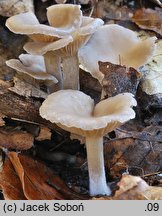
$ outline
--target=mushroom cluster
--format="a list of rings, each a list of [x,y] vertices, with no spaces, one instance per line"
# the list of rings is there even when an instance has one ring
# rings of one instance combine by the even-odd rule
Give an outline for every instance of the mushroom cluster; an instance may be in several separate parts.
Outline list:
[[[65,4],[59,4],[47,8],[47,16],[50,26],[40,24],[34,13],[30,12],[19,14],[8,18],[6,22],[6,26],[13,32],[19,34],[24,34],[29,36],[33,41],[25,44],[24,48],[29,54],[36,55],[40,55],[44,57],[44,60],[46,69],[46,73],[50,74],[55,77],[58,81],[59,89],[79,89],[79,66],[77,53],[79,48],[80,48],[88,41],[90,37],[104,22],[100,19],[83,16],[79,5]],[[63,75],[61,68],[61,63],[62,61]],[[12,67],[12,63],[8,66]]]
[[[153,55],[155,47],[155,37],[144,40],[139,39],[134,32],[118,25],[108,25],[102,26],[104,22],[100,19],[83,16],[79,5],[63,4],[59,4],[47,8],[47,15],[50,26],[40,24],[35,15],[30,12],[11,17],[7,20],[6,25],[9,29],[15,33],[28,35],[33,41],[25,44],[24,49],[30,54],[24,55],[20,55],[20,60],[9,60],[6,64],[22,73],[26,73],[36,79],[42,80],[55,84],[58,80],[58,87],[57,91],[49,95],[40,108],[40,115],[65,130],[83,137],[85,137],[88,162],[90,195],[110,195],[111,191],[106,182],[103,152],[103,136],[107,133],[112,131],[117,127],[136,116],[132,106],[136,106],[136,101],[131,93],[125,92],[106,99],[101,101],[96,105],[94,105],[94,100],[90,97],[79,90],[79,63],[94,77],[98,79],[101,84],[104,76],[99,69],[99,61],[132,67],[137,69],[148,62]]]

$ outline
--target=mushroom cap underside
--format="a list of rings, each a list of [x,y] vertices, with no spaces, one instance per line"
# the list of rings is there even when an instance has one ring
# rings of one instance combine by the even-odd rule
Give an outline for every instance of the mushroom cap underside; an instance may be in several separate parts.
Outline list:
[[[135,113],[131,106],[136,106],[136,101],[132,94],[128,93],[120,94],[114,97],[109,98],[104,100],[100,102],[94,107],[94,101],[91,97],[87,95],[82,92],[74,90],[62,90],[52,94],[45,100],[40,108],[40,115],[44,118],[52,122],[57,124],[64,129],[71,132],[82,135],[89,132],[95,131],[98,133],[105,133],[114,129],[123,123],[135,117]]]

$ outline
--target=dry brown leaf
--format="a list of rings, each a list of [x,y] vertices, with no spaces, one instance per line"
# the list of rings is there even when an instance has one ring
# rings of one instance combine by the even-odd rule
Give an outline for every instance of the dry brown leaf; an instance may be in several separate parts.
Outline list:
[[[7,131],[3,129],[0,129],[0,146],[8,149],[9,147],[10,149],[25,150],[30,149],[33,145],[34,138],[33,137],[31,134],[24,131]]]
[[[24,200],[27,198],[24,195],[21,183],[19,178],[10,160],[6,157],[3,168],[3,170],[4,171],[0,172],[0,185],[2,189],[2,190],[5,200]]]
[[[51,130],[49,128],[42,126],[41,125],[39,135],[35,138],[37,141],[50,140],[51,138],[51,134],[52,136]]]
[[[24,193],[28,200],[45,200],[60,199],[64,199],[63,195],[62,195],[55,189],[50,186],[49,186],[47,182],[54,178],[54,180],[58,183],[60,179],[60,183],[61,185],[61,179],[54,175],[50,169],[49,169],[43,164],[27,156],[15,153],[16,152],[9,152],[8,155],[16,171],[17,172],[22,184]]]
[[[111,97],[121,93],[129,92],[133,94],[136,94],[137,86],[139,82],[141,76],[139,72],[133,68],[132,67],[128,68],[125,66],[124,66],[113,64],[109,62],[102,62],[100,61],[98,62],[99,66],[99,70],[104,74],[104,78],[102,82],[103,89],[106,97]]]
[[[114,134],[114,138],[106,141],[104,147],[105,159],[105,163],[106,167],[110,170],[110,174],[114,177],[121,177],[122,173],[126,172],[128,169],[128,173],[140,176],[151,173],[157,172],[161,167],[160,163],[161,159],[160,153],[161,151],[162,133],[161,127],[152,126],[144,128],[144,129],[139,131],[134,128],[134,130],[128,122],[121,128],[116,129]],[[141,126],[138,122],[136,127]],[[137,123],[133,122],[133,126]]]
[[[143,193],[145,197],[149,200],[162,200],[162,187],[149,186],[149,188],[145,191]]]
[[[30,200],[42,200],[63,199],[85,199],[85,197],[74,193],[68,188],[60,177],[54,174],[52,170],[47,167],[42,163],[36,160],[35,160],[28,156],[22,154],[18,154],[14,152],[9,152],[8,155],[16,171],[17,172],[23,186],[23,190],[26,197]]]
[[[162,24],[161,26],[162,20],[162,9],[160,8],[155,8],[155,10],[143,8],[138,10],[133,14],[132,21],[136,23],[140,28],[154,31],[162,35]]]
[[[143,192],[147,189],[149,188],[148,184],[143,180],[139,177],[128,175],[123,175],[119,183],[118,182],[119,190],[117,190],[113,198],[113,199],[118,200],[145,200],[145,197],[143,196]]]

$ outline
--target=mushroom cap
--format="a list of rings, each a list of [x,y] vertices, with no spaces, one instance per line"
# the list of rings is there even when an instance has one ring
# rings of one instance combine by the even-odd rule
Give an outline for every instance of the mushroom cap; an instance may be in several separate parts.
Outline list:
[[[34,13],[30,12],[22,13],[11,17],[7,19],[6,24],[7,27],[13,32],[19,34],[25,34],[32,38],[33,40],[38,41],[50,42],[58,40],[59,38],[63,38],[75,31],[81,24],[82,13],[79,5],[65,4],[67,5],[61,4],[59,5],[55,5],[48,8],[47,9],[47,15],[49,22],[52,26],[43,25],[45,24],[40,24]]]
[[[58,5],[54,5],[47,8],[47,16],[50,26],[61,29],[68,32],[70,31],[71,32],[75,31],[76,29],[80,27],[81,23],[82,15],[82,11],[80,10],[81,6],[80,5],[66,4],[60,4]]]
[[[56,51],[67,46],[67,45],[73,41],[73,38],[71,36],[67,36],[67,37],[61,39],[54,42],[29,42],[25,44],[23,48],[24,48],[24,50],[33,55],[43,55],[49,51]]]
[[[35,42],[29,42],[26,44],[25,44],[24,48],[28,53],[38,55],[43,55],[48,51],[55,51],[55,54],[61,56],[71,56],[75,54],[78,50],[80,48],[87,43],[87,42],[91,36],[100,26],[104,24],[104,23],[101,19],[97,18],[97,19],[84,16],[83,15],[81,21],[81,26],[72,33],[71,36],[68,36],[57,41],[49,43]]]
[[[156,37],[152,37],[142,41],[138,38],[136,33],[132,31],[121,26],[114,24],[109,25],[101,26],[92,36],[85,46],[80,49],[78,54],[80,63],[86,71],[90,72],[92,76],[96,78],[101,82],[104,76],[99,70],[98,61],[106,62],[110,62],[114,64],[119,64],[131,67],[137,68],[146,63],[147,63],[154,53]]]
[[[72,90],[61,90],[48,96],[46,100],[45,100],[40,108],[40,115],[44,118],[56,124],[62,128],[70,132],[80,135],[85,136],[88,134],[94,133],[94,135],[103,135],[108,132],[111,131],[123,123],[135,117],[135,113],[131,106],[136,106],[136,100],[134,99],[132,94],[128,93],[120,94],[114,97],[109,98],[104,100],[100,102],[94,107],[94,100],[89,96],[80,91]]]
[[[56,78],[53,76],[47,73],[46,72],[44,61],[43,57],[41,56],[35,56],[28,54],[21,54],[19,57],[20,60],[16,59],[11,59],[7,61],[6,62],[7,65],[12,68],[18,71],[18,72],[26,74],[38,80],[47,80],[52,81],[55,83],[57,83],[58,82]]]
[[[20,34],[33,35],[37,34],[44,35],[48,35],[56,37],[63,37],[67,34],[65,31],[57,29],[53,27],[42,24],[40,24],[34,13],[30,12],[25,12],[27,13],[23,13],[15,15],[7,19],[6,24],[9,30],[15,33]]]

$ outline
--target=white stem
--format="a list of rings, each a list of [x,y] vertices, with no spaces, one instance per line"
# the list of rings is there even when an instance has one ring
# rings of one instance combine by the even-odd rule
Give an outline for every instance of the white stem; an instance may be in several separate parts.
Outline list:
[[[107,186],[106,181],[104,164],[103,149],[103,139],[102,137],[98,137],[88,136],[90,137],[86,137],[86,146],[88,162],[89,180],[89,186],[90,194],[91,196],[100,195],[110,195],[111,193],[111,191],[109,187]]]
[[[79,82],[79,64],[77,55],[74,55],[74,56],[63,58],[63,63],[62,61],[63,67],[63,83],[64,81],[63,87],[64,89],[68,89],[79,90],[80,89]]]
[[[106,94],[106,93],[103,88],[102,86],[101,99],[101,100],[105,98]]]
[[[61,59],[60,57],[55,55],[52,51],[47,52],[44,56],[44,59],[47,73],[48,73],[54,76],[58,81],[57,85],[56,83],[55,86],[55,90],[59,90],[63,88],[63,78],[61,68]]]

